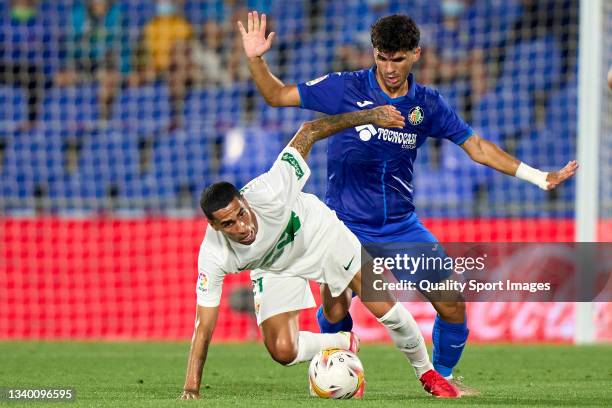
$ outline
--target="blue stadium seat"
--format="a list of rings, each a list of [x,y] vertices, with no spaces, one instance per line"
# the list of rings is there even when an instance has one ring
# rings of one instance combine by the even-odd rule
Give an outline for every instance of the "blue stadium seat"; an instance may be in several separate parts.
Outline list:
[[[25,205],[25,202],[19,202],[16,200],[31,200],[33,193],[35,184],[33,175],[29,168],[27,160],[30,157],[23,152],[23,142],[16,148],[14,139],[6,136],[3,140],[5,144],[4,160],[0,172],[0,191],[2,204],[0,207],[6,210],[10,210]]]
[[[9,131],[15,129],[19,123],[27,118],[26,107],[26,99],[22,89],[16,87],[0,85],[0,105],[3,109],[0,109],[0,125],[4,131],[9,130]]]
[[[566,86],[554,92],[548,96],[548,102],[546,107],[545,126],[553,132],[561,132],[570,139],[575,139],[576,137],[578,118],[578,88],[575,76]]]
[[[150,0],[133,0],[125,1],[122,1],[122,11],[126,20],[127,24],[130,28],[130,37],[134,37],[137,38],[141,28],[150,20],[155,16],[156,11]]]
[[[302,41],[300,48],[289,52],[288,58],[291,62],[286,69],[290,78],[287,80],[293,83],[307,81],[325,74],[331,71],[334,58],[334,48],[330,46],[328,39]]]
[[[251,127],[236,127],[227,131],[223,136],[223,150],[221,160],[220,178],[231,182],[241,187],[251,180],[269,169],[276,158],[282,149],[281,134],[270,132],[263,128]]]
[[[94,128],[98,117],[97,86],[93,84],[62,88],[52,88],[46,91],[42,107],[42,117],[41,126],[46,129],[59,130],[68,130],[75,131]]]
[[[137,132],[143,134],[147,134],[157,132],[168,126],[170,117],[169,93],[166,83],[158,83],[140,87],[123,89],[120,93],[115,104],[113,114],[113,127],[125,131]]]
[[[325,197],[327,186],[327,140],[316,142],[307,158],[307,162],[311,170],[311,175],[303,190],[305,192],[314,194],[323,199]]]
[[[100,209],[101,202],[106,197],[106,192],[102,184],[96,182],[85,174],[79,171],[75,173],[59,173],[54,175],[47,180],[48,192],[48,196],[51,201],[51,206],[52,210],[60,212],[65,211],[73,212],[77,210],[87,210],[91,211]]]
[[[554,35],[545,36],[516,44],[506,51],[506,56],[503,68],[501,82],[511,83],[516,87],[529,91],[541,91],[546,90],[559,83],[561,72],[561,52]]]
[[[526,162],[535,166],[545,168],[553,168],[565,165],[568,161],[576,158],[577,117],[577,89],[576,84],[572,83],[550,95],[547,103],[545,119],[544,123],[536,128],[521,140],[517,148],[517,155]]]
[[[46,132],[30,132],[22,135],[14,140],[13,147],[13,152],[16,158],[16,166],[18,173],[24,177],[23,181],[27,180],[36,183],[45,183],[53,175],[62,172],[63,164],[62,141],[60,137]]]
[[[473,43],[476,47],[484,50],[489,54],[493,48],[498,46],[503,39],[503,37],[512,27],[515,22],[521,17],[522,11],[520,0],[489,0],[484,2],[473,2],[463,17],[463,25],[471,38]],[[495,56],[488,55],[494,59]]]
[[[418,164],[415,167],[413,180],[417,213],[423,217],[463,217],[473,215],[473,202],[474,198],[473,185],[469,178],[457,173],[453,174],[447,170],[443,169],[434,170]]]
[[[529,130],[535,123],[535,109],[533,99],[531,93],[527,90],[518,86],[511,81],[502,81],[497,85],[495,89],[484,95],[473,111],[473,115],[472,126],[477,132],[486,136],[503,139],[504,136],[513,135],[518,135]]]
[[[184,116],[185,122],[190,123],[207,123],[214,122],[216,110],[212,110],[215,100],[214,96],[216,92],[210,89],[196,90],[195,89],[188,93],[185,103]]]
[[[306,14],[304,8],[306,2],[280,1],[276,1],[270,11],[269,15],[270,15],[274,30],[281,39],[286,40],[291,40],[300,37],[306,29]]]

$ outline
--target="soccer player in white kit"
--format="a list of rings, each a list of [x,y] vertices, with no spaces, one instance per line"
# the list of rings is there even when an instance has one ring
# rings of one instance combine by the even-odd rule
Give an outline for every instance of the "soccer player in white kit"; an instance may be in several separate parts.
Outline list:
[[[308,280],[326,283],[333,297],[339,296],[348,287],[361,297],[362,253],[358,239],[323,202],[313,195],[301,192],[311,172],[305,160],[314,143],[346,128],[369,124],[390,128],[404,126],[404,118],[392,105],[327,117],[304,123],[288,145],[280,154],[270,170],[252,181],[239,191],[232,184],[225,182],[213,184],[204,190],[200,204],[209,222],[198,260],[197,307],[194,332],[190,350],[182,399],[198,398],[204,363],[217,319],[223,280],[226,274],[253,269],[257,321],[266,347],[273,359],[284,365],[291,365],[312,359],[320,350],[333,347],[357,351],[358,341],[353,333],[324,334],[299,331],[298,318],[300,310],[315,306]],[[362,302],[365,306],[387,329],[396,346],[407,356],[425,390],[438,397],[459,397],[458,391],[433,369],[419,328],[410,313],[389,294],[386,301]]]

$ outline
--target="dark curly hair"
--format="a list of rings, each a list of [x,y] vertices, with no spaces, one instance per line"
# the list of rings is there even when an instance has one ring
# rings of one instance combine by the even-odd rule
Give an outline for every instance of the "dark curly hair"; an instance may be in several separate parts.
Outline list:
[[[405,15],[395,14],[379,19],[371,26],[371,38],[372,46],[380,51],[393,53],[395,52],[412,50],[419,45],[420,37],[420,32],[415,22],[409,17]]]

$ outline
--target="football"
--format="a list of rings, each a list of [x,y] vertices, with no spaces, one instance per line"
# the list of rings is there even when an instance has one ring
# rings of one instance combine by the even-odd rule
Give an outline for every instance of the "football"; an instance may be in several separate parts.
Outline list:
[[[326,349],[318,353],[312,360],[309,367],[309,383],[311,395],[329,399],[348,399],[354,397],[358,398],[362,397],[365,387],[365,381],[363,365],[357,355],[349,351],[337,349]]]

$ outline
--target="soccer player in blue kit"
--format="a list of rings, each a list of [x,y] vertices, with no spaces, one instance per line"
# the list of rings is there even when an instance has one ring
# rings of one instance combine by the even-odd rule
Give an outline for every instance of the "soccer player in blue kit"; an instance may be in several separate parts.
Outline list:
[[[419,28],[409,16],[392,15],[381,18],[372,26],[371,35],[375,65],[371,68],[353,72],[336,72],[296,85],[287,85],[273,75],[262,57],[270,49],[275,33],[266,34],[266,16],[252,12],[248,14],[247,27],[237,22],[252,78],[267,103],[272,106],[297,106],[331,115],[390,104],[396,107],[407,120],[404,129],[388,129],[367,125],[346,129],[328,140],[328,179],[326,203],[366,247],[372,243],[433,243],[438,242],[417,217],[413,200],[413,165],[419,148],[427,137],[447,139],[461,147],[472,160],[501,172],[530,182],[545,190],[552,189],[573,175],[578,166],[574,160],[557,172],[545,172],[528,166],[477,134],[459,116],[437,91],[417,83],[410,71],[421,55]],[[433,329],[433,365],[439,373],[453,381],[452,372],[459,360],[469,334],[464,301],[458,293],[452,300],[429,298],[437,313]],[[322,332],[346,331],[352,329],[352,320],[348,311],[352,295],[350,291],[332,299],[329,290],[322,285],[323,306],[318,310],[318,321]],[[478,392],[454,380],[463,395],[474,395]],[[433,277],[443,281],[449,276],[438,275]],[[433,279],[430,274],[418,279]]]

